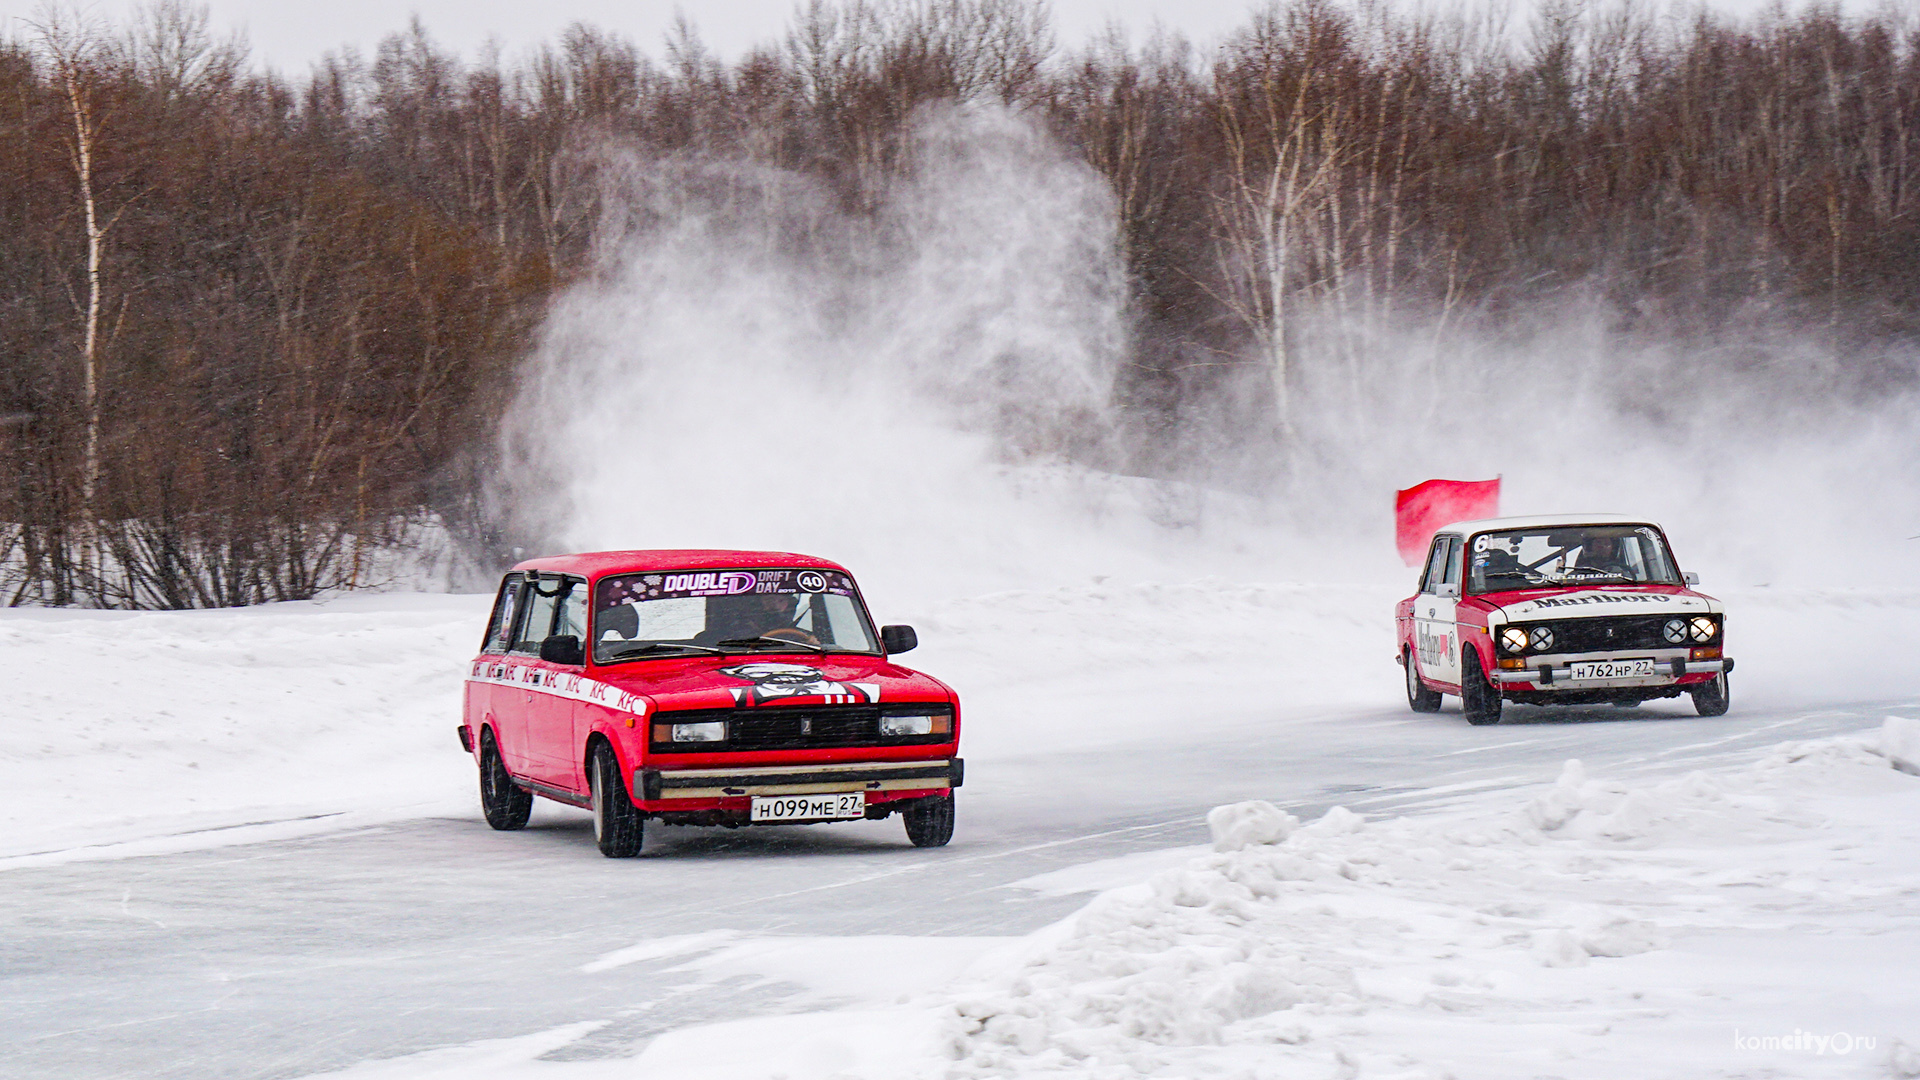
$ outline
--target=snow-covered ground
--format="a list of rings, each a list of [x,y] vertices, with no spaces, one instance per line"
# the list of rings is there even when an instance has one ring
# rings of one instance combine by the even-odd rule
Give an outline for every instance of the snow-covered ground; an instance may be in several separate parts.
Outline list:
[[[665,957],[716,980],[737,976],[800,982],[863,1007],[755,1019],[666,1033],[632,1061],[545,1060],[597,1026],[589,1023],[358,1066],[329,1076],[347,1078],[618,1078],[1165,1077],[1920,1077],[1920,985],[1910,976],[1920,928],[1920,719],[1890,718],[1876,735],[1784,744],[1755,763],[1633,785],[1588,776],[1577,761],[1519,805],[1485,797],[1425,816],[1371,821],[1340,807],[1305,825],[1266,802],[1225,805],[1210,815],[1215,850],[1156,855],[1179,864],[1101,894],[1074,916],[1022,939],[756,939],[723,933],[658,940],[606,955],[588,970]],[[1023,882],[1028,888],[1074,890],[1144,869],[1138,857]]]
[[[313,833],[396,818],[471,811],[471,768],[455,742],[464,662],[475,652],[488,597],[390,594],[222,611],[141,613],[27,609],[0,611],[0,645],[22,676],[10,690],[0,731],[0,783],[13,797],[0,804],[0,867],[150,852]],[[977,766],[1047,752],[1154,740],[1173,716],[1192,741],[1273,712],[1392,705],[1400,693],[1390,609],[1403,590],[1391,585],[1102,580],[1004,591],[875,613],[883,620],[917,623],[924,645],[909,661],[956,684],[966,706],[966,754]],[[1727,591],[1737,705],[1803,706],[1900,698],[1920,693],[1920,680],[1897,643],[1920,643],[1920,592],[1744,589]]]
[[[1906,969],[1920,944],[1920,779],[1889,767],[1889,734],[1912,741],[1920,679],[1900,658],[1920,644],[1920,596],[1901,592],[1729,589],[1736,708],[1724,720],[1694,720],[1682,702],[1570,713],[1522,708],[1491,730],[1405,712],[1390,645],[1391,585],[1106,579],[905,603],[878,616],[918,624],[925,644],[912,660],[958,685],[966,702],[969,787],[954,849],[904,858],[890,822],[796,830],[831,883],[802,885],[792,864],[730,862],[676,829],[659,834],[671,857],[642,867],[660,897],[677,888],[673,924],[567,939],[567,996],[490,1040],[424,1015],[411,1037],[345,1056],[350,1076],[652,1077],[1167,1076],[1911,1076],[1920,990]],[[111,888],[125,917],[172,926],[164,908],[128,906],[154,875],[47,877],[97,866],[164,864],[187,882],[215,872],[234,912],[282,886],[252,883],[242,859],[206,871],[178,862],[198,850],[253,843],[283,859],[298,836],[382,837],[381,824],[452,821],[467,864],[540,843],[535,832],[474,848],[473,767],[454,741],[461,672],[484,619],[485,597],[392,595],[203,613],[0,612],[0,641],[20,673],[0,725],[0,884],[26,897]],[[701,912],[702,879],[735,898],[889,886],[867,933]],[[676,1002],[777,992],[724,1024],[663,1022],[656,1035],[608,1045],[600,998],[651,985],[667,988],[630,1009],[676,1017]],[[87,988],[62,977],[60,935],[28,920],[9,932],[81,1030],[132,1023],[133,1005],[93,1010]],[[994,897],[1066,900],[1101,890],[1088,908],[1036,931],[1011,907],[1009,929],[913,932],[920,904],[966,912],[965,927],[993,927]],[[0,1028],[43,1063],[63,1037],[21,990],[0,1003]],[[607,865],[568,838],[579,812],[541,804],[563,864],[597,881]],[[1152,836],[1194,836],[1209,802],[1226,802],[1222,851],[1155,847]],[[298,1076],[297,1055],[277,1065],[228,1059],[221,1075]],[[1309,826],[1238,802],[1265,790],[1290,800]],[[1042,848],[1061,853],[1004,882],[968,866],[1016,866]],[[1863,733],[1767,749],[1785,737],[1858,729]],[[532,957],[500,956],[503,995],[523,996],[504,975]],[[483,923],[460,955],[494,949]],[[831,851],[867,854],[826,868]],[[381,919],[379,892],[357,908]],[[1106,848],[1074,838],[1130,836]],[[1590,779],[1562,761],[1587,757]]]

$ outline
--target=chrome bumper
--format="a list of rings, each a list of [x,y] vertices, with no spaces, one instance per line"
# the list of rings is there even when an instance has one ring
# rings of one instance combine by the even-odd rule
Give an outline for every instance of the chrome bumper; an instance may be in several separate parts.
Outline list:
[[[1561,687],[1595,688],[1658,685],[1689,675],[1730,672],[1734,669],[1734,661],[1729,659],[1692,661],[1675,659],[1670,661],[1656,661],[1656,675],[1628,678],[1573,681],[1570,665],[1543,666],[1520,670],[1502,670],[1497,673],[1498,682],[1504,685],[1523,683],[1539,684],[1542,688]]]
[[[959,788],[965,775],[963,758],[922,761],[863,762],[802,765],[734,767],[660,770],[645,768],[636,770],[633,788],[645,800],[708,799],[747,795],[795,795],[869,791]]]

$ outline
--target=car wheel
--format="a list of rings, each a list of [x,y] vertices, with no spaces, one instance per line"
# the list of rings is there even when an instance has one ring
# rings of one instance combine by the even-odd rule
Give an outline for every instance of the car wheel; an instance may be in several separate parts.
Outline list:
[[[1403,650],[1403,660],[1405,669],[1407,698],[1412,711],[1419,713],[1433,713],[1439,711],[1442,703],[1442,693],[1427,687],[1418,673],[1415,659],[1411,650]]]
[[[523,828],[529,820],[533,799],[532,794],[514,783],[497,749],[492,732],[483,733],[480,766],[480,788],[482,808],[487,823],[495,830],[510,831]]]
[[[1643,703],[1641,699],[1624,699],[1611,702],[1612,706],[1618,708],[1637,708]]]
[[[602,854],[610,858],[626,858],[635,856],[640,852],[643,841],[644,819],[630,798],[621,774],[617,757],[609,744],[596,742],[590,761],[589,781],[595,840]]]
[[[1728,675],[1723,672],[1710,681],[1690,688],[1689,692],[1697,713],[1702,716],[1712,717],[1724,715],[1730,707],[1730,688]]]
[[[1464,645],[1461,650],[1461,697],[1464,715],[1471,725],[1492,725],[1500,721],[1503,703],[1500,693],[1487,681],[1476,648]]]
[[[912,844],[917,847],[936,847],[946,845],[952,837],[955,820],[955,805],[953,795],[924,799],[902,812],[906,833]]]

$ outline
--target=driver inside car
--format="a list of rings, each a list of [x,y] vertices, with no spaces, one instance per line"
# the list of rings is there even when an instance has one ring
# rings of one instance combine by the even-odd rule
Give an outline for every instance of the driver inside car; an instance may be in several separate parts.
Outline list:
[[[818,645],[818,640],[814,635],[796,625],[796,597],[791,594],[771,593],[708,597],[707,629],[695,637],[696,644],[711,645],[724,641],[770,638]]]
[[[1575,569],[1598,572],[1633,580],[1636,575],[1625,559],[1620,538],[1608,535],[1596,535],[1587,538],[1583,545]]]

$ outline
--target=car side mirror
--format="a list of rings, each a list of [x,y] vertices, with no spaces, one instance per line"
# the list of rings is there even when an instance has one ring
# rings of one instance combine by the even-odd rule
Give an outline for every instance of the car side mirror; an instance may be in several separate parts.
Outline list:
[[[543,640],[540,647],[540,659],[545,662],[568,666],[581,666],[584,662],[584,651],[580,638],[573,635],[554,635]]]
[[[1458,598],[1460,594],[1459,585],[1450,583],[1437,584],[1434,588],[1434,595],[1446,598]]]
[[[882,648],[889,655],[907,652],[917,647],[917,633],[911,625],[891,625],[881,627]]]
[[[1695,572],[1683,572],[1683,580],[1685,584],[1691,586],[1698,585],[1700,581],[1699,575]]]

